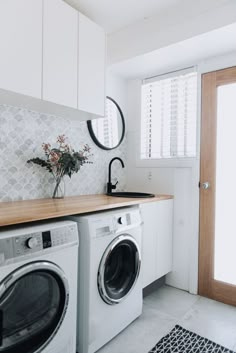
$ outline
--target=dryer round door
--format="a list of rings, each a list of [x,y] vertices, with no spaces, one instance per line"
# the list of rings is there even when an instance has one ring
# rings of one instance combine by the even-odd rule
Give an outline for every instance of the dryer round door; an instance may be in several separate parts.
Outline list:
[[[134,287],[139,275],[141,262],[141,253],[138,244],[134,238],[127,234],[125,234],[117,237],[111,242],[105,251],[101,260],[98,272],[98,288],[100,295],[105,302],[111,305],[120,303],[131,292]]]
[[[55,335],[63,320],[67,308],[69,296],[68,285],[64,272],[55,264],[48,262],[33,262],[25,265],[12,272],[0,283],[0,352],[13,353],[17,353],[21,352],[28,353],[36,353],[40,352],[45,348]]]

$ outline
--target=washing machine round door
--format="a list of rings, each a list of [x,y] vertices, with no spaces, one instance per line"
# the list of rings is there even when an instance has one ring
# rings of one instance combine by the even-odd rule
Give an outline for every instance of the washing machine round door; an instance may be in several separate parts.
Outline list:
[[[103,300],[110,305],[120,303],[131,292],[134,287],[139,275],[141,262],[141,253],[138,244],[134,238],[127,234],[119,236],[112,241],[105,251],[101,260],[98,272],[98,290]]]
[[[54,264],[49,262],[33,262],[23,266],[8,275],[0,284],[0,352],[19,353],[19,352],[32,353],[40,352],[45,348],[55,335],[63,320],[67,308],[69,296],[68,287],[68,283],[62,270]]]

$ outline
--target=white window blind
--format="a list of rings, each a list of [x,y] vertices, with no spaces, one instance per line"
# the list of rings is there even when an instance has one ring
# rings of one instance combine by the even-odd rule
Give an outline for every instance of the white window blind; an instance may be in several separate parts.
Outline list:
[[[183,72],[179,72],[174,75],[150,79],[143,82],[142,89],[141,132],[141,159],[181,158],[196,156],[196,135],[197,101],[197,73],[192,71],[187,70]]]

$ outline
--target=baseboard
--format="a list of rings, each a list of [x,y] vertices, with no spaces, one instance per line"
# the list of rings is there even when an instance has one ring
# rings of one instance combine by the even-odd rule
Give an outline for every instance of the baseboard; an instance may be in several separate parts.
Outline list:
[[[163,286],[165,283],[165,276],[164,276],[159,279],[155,281],[149,285],[147,287],[143,288],[143,297],[145,297],[155,291],[159,288]]]

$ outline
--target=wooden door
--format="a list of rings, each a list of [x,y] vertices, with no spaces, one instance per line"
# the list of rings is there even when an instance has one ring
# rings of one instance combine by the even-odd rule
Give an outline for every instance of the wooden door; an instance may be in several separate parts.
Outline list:
[[[204,74],[202,77],[202,111],[201,134],[200,193],[200,235],[199,258],[199,294],[229,304],[236,305],[236,228],[234,225],[236,218],[236,214],[234,205],[236,196],[234,177],[236,174],[235,142],[236,116],[236,67],[226,69]]]

